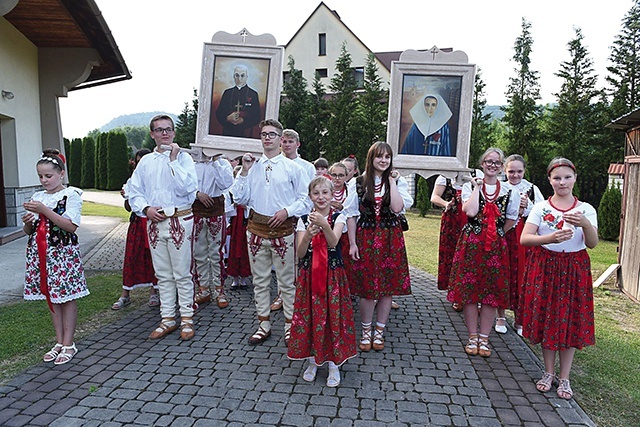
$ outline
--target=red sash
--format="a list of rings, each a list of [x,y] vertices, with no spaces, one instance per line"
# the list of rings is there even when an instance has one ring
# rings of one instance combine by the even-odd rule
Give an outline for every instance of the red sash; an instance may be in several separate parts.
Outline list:
[[[485,239],[484,246],[484,251],[491,251],[491,245],[497,238],[497,231],[496,220],[500,214],[500,211],[495,203],[485,203],[483,210],[483,221],[487,227],[487,235]]]
[[[47,235],[49,220],[41,215],[41,217],[36,232],[36,239],[38,258],[38,262],[40,274],[40,291],[46,298],[47,303],[51,312],[55,313],[51,300],[48,287],[48,280],[46,257],[47,248],[48,244],[47,239]]]
[[[312,294],[317,296],[324,297],[326,294],[328,275],[328,253],[327,242],[323,231],[313,237],[311,242],[313,251],[311,280],[312,284]]]

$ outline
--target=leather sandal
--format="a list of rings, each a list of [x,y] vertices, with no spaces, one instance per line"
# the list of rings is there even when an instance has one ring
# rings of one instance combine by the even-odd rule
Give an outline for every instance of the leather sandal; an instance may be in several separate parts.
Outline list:
[[[229,303],[224,293],[219,293],[216,299],[217,304],[219,308],[225,308],[229,306]]]
[[[367,328],[363,326],[362,333],[362,338],[359,344],[359,349],[364,352],[367,352],[371,350],[372,346],[372,339],[371,341],[372,333],[372,327],[370,324]]]
[[[43,358],[44,362],[51,362],[55,361],[63,347],[63,344],[59,343],[56,343],[54,347],[49,351],[45,354]]]
[[[563,399],[568,400],[572,399],[573,395],[573,392],[571,388],[569,379],[559,379],[559,382],[557,388],[557,394],[559,398]]]
[[[198,304],[203,304],[210,301],[211,299],[211,294],[210,290],[206,287],[199,287],[196,292],[194,299],[194,301]]]
[[[77,353],[77,349],[75,343],[70,346],[62,346],[60,352],[54,362],[55,365],[61,365],[70,362]],[[72,350],[72,352],[68,351]]]
[[[149,335],[149,339],[159,339],[164,337],[174,331],[178,329],[178,325],[173,318],[168,318],[162,320],[158,327]],[[171,322],[172,320],[174,324],[170,326],[165,322]]]
[[[291,322],[286,322],[285,325],[284,333],[284,337],[285,345],[288,347],[289,342],[291,338]]]
[[[552,386],[556,381],[556,377],[554,373],[551,373],[545,372],[542,377],[541,379],[536,382],[536,389],[541,392],[545,393],[551,390]]]
[[[463,305],[459,303],[455,302],[451,304],[453,305],[452,306],[453,310],[457,312],[461,312],[463,309]]]
[[[492,352],[490,347],[489,345],[489,341],[488,337],[479,337],[478,340],[478,355],[485,358],[491,356]]]
[[[384,350],[385,345],[383,333],[384,332],[384,328],[379,328],[377,325],[374,330],[372,348],[376,351],[380,351]]]
[[[250,337],[248,341],[250,345],[256,345],[261,344],[268,339],[271,335],[271,330],[266,330],[260,326],[256,332],[251,336]]]
[[[186,341],[191,339],[195,336],[195,332],[192,320],[188,321],[184,319],[183,319],[180,326],[181,331],[180,332],[180,336],[181,340]]]
[[[468,342],[465,346],[465,352],[469,355],[470,355],[474,356],[478,354],[478,335],[476,334],[470,334],[468,341]]]
[[[119,310],[131,304],[131,302],[130,297],[121,297],[110,307],[114,310]]]

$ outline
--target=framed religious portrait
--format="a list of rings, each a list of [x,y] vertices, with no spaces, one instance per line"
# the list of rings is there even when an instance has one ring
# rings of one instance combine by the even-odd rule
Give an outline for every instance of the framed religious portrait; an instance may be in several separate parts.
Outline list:
[[[463,52],[446,53],[435,48],[427,52],[404,51],[399,60],[391,63],[391,85],[389,105],[388,140],[394,151],[394,166],[405,173],[414,172],[426,177],[437,173],[452,177],[463,171],[468,171],[469,149],[473,103],[473,96],[475,73],[475,65],[468,63]]]
[[[223,154],[233,157],[249,152],[258,153],[262,151],[259,135],[259,123],[266,118],[277,118],[282,87],[283,53],[284,49],[276,45],[275,38],[268,34],[255,37],[244,29],[236,34],[219,32],[214,35],[211,43],[204,43],[201,81],[198,99],[198,111],[196,140],[192,147],[201,148],[205,155]]]

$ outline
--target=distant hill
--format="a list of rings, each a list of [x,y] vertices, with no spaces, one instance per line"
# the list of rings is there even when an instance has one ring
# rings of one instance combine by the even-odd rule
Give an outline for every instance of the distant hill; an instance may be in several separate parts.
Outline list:
[[[484,114],[490,113],[491,115],[491,119],[494,120],[500,120],[504,117],[505,113],[505,112],[500,109],[504,106],[492,105],[486,105],[484,109]]]
[[[151,118],[159,114],[165,114],[165,112],[146,112],[124,115],[115,118],[100,128],[100,132],[107,132],[113,129],[127,126],[131,126],[135,127],[140,126],[148,126]],[[176,114],[166,113],[173,118],[174,122],[178,119]]]

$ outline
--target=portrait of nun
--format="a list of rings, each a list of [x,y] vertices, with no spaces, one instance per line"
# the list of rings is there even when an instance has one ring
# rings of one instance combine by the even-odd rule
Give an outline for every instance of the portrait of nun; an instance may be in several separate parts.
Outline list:
[[[400,154],[439,156],[453,156],[452,151],[450,137],[450,132],[448,122],[452,116],[452,112],[442,97],[437,94],[426,94],[410,109],[410,115],[414,123],[406,137]]]

